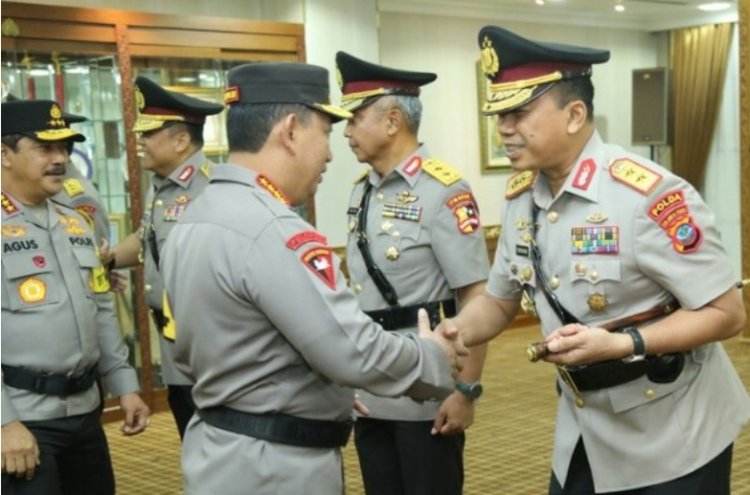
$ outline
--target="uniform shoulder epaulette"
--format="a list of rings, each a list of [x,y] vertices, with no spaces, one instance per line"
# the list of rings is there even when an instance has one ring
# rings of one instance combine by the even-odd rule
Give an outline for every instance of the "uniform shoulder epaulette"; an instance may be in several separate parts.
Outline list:
[[[647,196],[662,179],[662,175],[636,162],[629,158],[622,158],[613,161],[609,168],[611,176],[617,181],[622,183]]]
[[[68,195],[71,197],[74,197],[81,194],[85,192],[84,186],[79,179],[73,178],[68,178],[63,181],[63,187]]]
[[[4,214],[9,216],[17,214],[21,211],[20,210],[10,197],[9,197],[3,192],[1,196],[1,203]]]
[[[435,178],[440,182],[447,186],[451,185],[461,178],[461,174],[451,166],[439,159],[433,158],[429,158],[422,163],[422,170]]]
[[[211,176],[211,165],[209,162],[205,162],[200,166],[200,170],[203,175],[210,180]]]
[[[519,172],[511,176],[506,183],[505,199],[512,199],[518,196],[527,190],[531,189],[535,182],[537,176],[537,172],[529,170]]]
[[[354,182],[352,183],[356,184],[362,181],[367,177],[368,177],[370,171],[368,169],[364,171],[354,180]]]

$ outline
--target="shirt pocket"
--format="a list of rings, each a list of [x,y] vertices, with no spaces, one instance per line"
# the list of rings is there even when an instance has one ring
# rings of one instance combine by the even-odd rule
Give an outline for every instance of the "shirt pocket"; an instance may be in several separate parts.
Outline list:
[[[29,253],[6,254],[2,255],[3,281],[2,308],[17,312],[30,311],[59,302],[61,298],[61,283],[49,258],[40,253]]]
[[[98,272],[102,272],[98,275],[107,275],[101,267],[101,263],[94,250],[90,248],[74,247],[72,250],[80,268],[80,275],[86,294],[92,298],[95,292],[106,292],[106,290],[96,290],[94,279]]]
[[[620,260],[582,258],[570,260],[569,276],[573,286],[574,298],[580,301],[584,301],[584,313],[578,316],[583,318],[600,316],[614,307],[617,307],[618,287],[621,283],[622,277]],[[609,316],[615,316],[610,313]]]
[[[517,283],[522,288],[528,285],[533,288],[537,288],[537,277],[531,260],[527,258],[516,258],[510,260],[508,266],[508,275],[511,280]]]
[[[701,363],[697,363],[691,357],[689,352],[685,356],[685,363],[682,371],[675,381],[663,384],[653,382],[645,375],[637,380],[608,389],[613,413],[621,413],[675,393],[684,389],[694,381],[701,369]]]
[[[373,259],[385,273],[398,273],[404,270],[417,270],[428,260],[424,258],[425,250],[429,250],[432,257],[430,246],[420,239],[422,227],[419,223],[401,220],[383,219],[371,246]]]

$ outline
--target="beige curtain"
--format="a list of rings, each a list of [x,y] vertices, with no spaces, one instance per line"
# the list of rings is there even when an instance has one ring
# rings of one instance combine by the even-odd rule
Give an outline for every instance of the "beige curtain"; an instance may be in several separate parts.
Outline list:
[[[671,67],[673,79],[674,122],[673,171],[690,182],[696,189],[702,186],[708,156],[718,115],[723,89],[732,29],[732,24],[728,23],[673,30],[670,37],[671,55]]]

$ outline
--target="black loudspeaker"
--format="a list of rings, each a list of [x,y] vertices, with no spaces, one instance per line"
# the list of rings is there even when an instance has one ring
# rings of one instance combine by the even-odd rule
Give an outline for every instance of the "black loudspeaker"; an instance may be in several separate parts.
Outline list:
[[[658,68],[633,70],[632,79],[633,94],[632,99],[632,145],[671,145],[670,93],[669,88],[669,71],[663,67]]]

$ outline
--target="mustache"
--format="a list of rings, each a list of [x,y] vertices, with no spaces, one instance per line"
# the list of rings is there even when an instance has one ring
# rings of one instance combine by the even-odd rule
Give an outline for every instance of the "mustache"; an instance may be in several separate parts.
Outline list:
[[[54,165],[45,170],[44,176],[45,175],[62,175],[64,174],[66,169],[65,165]]]

